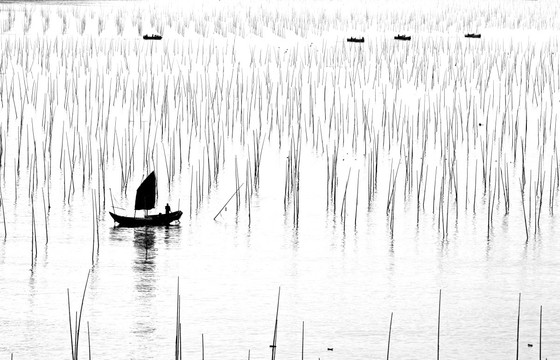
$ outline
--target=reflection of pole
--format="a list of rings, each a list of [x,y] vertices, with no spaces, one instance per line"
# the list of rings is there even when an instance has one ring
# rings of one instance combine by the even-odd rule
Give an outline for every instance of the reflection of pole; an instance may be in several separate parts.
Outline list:
[[[278,296],[277,309],[275,323],[274,333],[273,338],[273,344],[269,346],[272,348],[272,360],[275,360],[276,349],[277,335],[278,315],[279,310],[280,290],[280,286],[279,288]]]

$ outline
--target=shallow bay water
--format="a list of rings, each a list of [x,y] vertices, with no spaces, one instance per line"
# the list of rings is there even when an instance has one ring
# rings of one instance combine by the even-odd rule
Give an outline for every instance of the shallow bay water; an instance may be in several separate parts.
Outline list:
[[[294,230],[274,195],[264,184],[275,182],[273,168],[264,172],[262,193],[253,208],[251,223],[228,210],[215,221],[211,220],[227,196],[212,195],[211,204],[193,219],[184,216],[179,227],[128,229],[115,227],[107,215],[100,222],[100,241],[85,298],[83,319],[89,322],[93,354],[100,358],[156,358],[173,355],[176,284],[179,277],[185,356],[200,356],[202,332],[205,336],[205,356],[231,358],[244,357],[249,349],[255,358],[267,357],[272,339],[277,291],[281,285],[277,356],[294,357],[300,353],[301,322],[305,320],[305,353],[323,358],[381,357],[385,353],[390,313],[394,314],[390,354],[397,358],[426,358],[434,355],[437,338],[438,291],[442,288],[441,334],[441,355],[450,358],[509,357],[515,350],[518,292],[522,293],[521,350],[525,357],[536,352],[526,344],[538,342],[539,305],[543,306],[543,344],[547,354],[556,355],[559,309],[556,301],[559,251],[553,219],[544,221],[538,239],[525,243],[523,224],[510,218],[494,228],[492,239],[485,238],[485,222],[465,216],[463,224],[444,242],[433,229],[435,220],[428,216],[418,225],[397,220],[394,240],[389,239],[384,212],[360,215],[357,226],[343,234],[320,206],[314,207],[313,178],[301,185],[311,197],[302,199],[302,217],[298,231]],[[70,288],[72,308],[77,311],[87,273],[91,266],[91,215],[84,211],[89,203],[77,204],[50,215],[48,246],[40,233],[36,267],[30,272],[30,228],[24,216],[8,217],[9,237],[3,242],[0,256],[2,275],[0,282],[3,304],[1,312],[3,339],[2,352],[19,354],[22,358],[69,357],[66,288]],[[13,214],[27,214],[28,207],[18,204]],[[81,342],[83,354],[88,343]]]
[[[438,340],[438,297],[441,289],[440,357],[447,359],[514,358],[516,351],[518,297],[521,292],[520,358],[537,358],[539,349],[539,309],[542,305],[542,354],[550,359],[560,356],[560,282],[560,246],[556,215],[558,198],[548,199],[558,182],[553,177],[558,158],[551,139],[555,139],[559,93],[554,71],[548,100],[524,106],[530,120],[501,120],[504,79],[471,58],[487,52],[521,74],[525,67],[508,61],[536,56],[531,40],[502,40],[499,36],[466,46],[460,35],[447,39],[426,31],[407,48],[386,41],[387,33],[372,35],[362,49],[343,45],[347,32],[339,29],[309,41],[288,32],[285,39],[274,37],[271,30],[260,37],[252,33],[263,26],[247,24],[247,38],[209,33],[210,42],[188,23],[185,36],[167,28],[162,42],[147,45],[140,40],[128,17],[123,35],[116,37],[113,23],[96,39],[99,3],[80,2],[79,11],[56,2],[69,19],[87,19],[86,36],[56,34],[52,29],[61,25],[56,8],[48,9],[53,19],[46,40],[66,47],[77,65],[53,54],[51,78],[34,57],[29,68],[14,48],[40,44],[41,23],[39,10],[28,34],[22,35],[22,14],[1,41],[15,67],[4,67],[2,115],[11,114],[10,127],[3,117],[0,127],[3,152],[0,182],[7,235],[0,243],[0,358],[45,359],[71,358],[67,288],[73,315],[79,308],[88,272],[80,335],[80,358],[88,357],[88,325],[92,359],[157,359],[174,357],[177,286],[179,281],[183,357],[201,357],[203,333],[205,358],[265,358],[270,357],[279,287],[277,358],[301,358],[302,326],[305,322],[304,358],[338,359],[385,358],[391,316],[391,359],[422,359],[436,357]],[[158,213],[166,203],[185,212],[178,226],[131,229],[116,227],[107,211],[132,215],[135,191],[146,172],[146,163],[158,172]],[[479,69],[497,96],[459,80],[459,98],[472,99],[476,112],[453,106],[452,77],[462,78],[459,70],[448,70],[435,86],[413,85],[418,67],[447,69],[450,58],[475,79]],[[534,208],[520,198],[519,183],[524,166],[508,147],[488,139],[513,139],[513,124],[530,127],[523,143],[515,138],[515,149],[527,145],[527,194],[539,174],[546,173],[544,195],[529,197],[532,201],[547,197],[536,229]],[[300,137],[299,220],[294,223],[294,196],[285,203],[286,172],[298,133]],[[254,166],[254,139],[263,144],[259,183],[247,202],[245,155]],[[231,99],[250,90],[272,102],[278,107],[258,112],[243,102],[240,111],[229,109]],[[375,143],[379,144],[379,183],[368,207],[368,158]],[[338,160],[337,205],[328,200],[327,166],[337,148]],[[416,190],[406,190],[404,170],[414,152],[411,179],[416,187],[420,170],[426,170],[422,204],[418,206]],[[538,68],[559,45],[555,34],[546,33],[538,60],[526,67]],[[223,92],[234,73],[242,82],[215,104],[207,100],[216,88]],[[48,102],[41,92],[58,94],[49,136],[45,129]],[[103,79],[98,98],[113,104],[109,110],[81,99],[95,94],[96,79]],[[387,204],[393,173],[397,172],[393,231]],[[450,178],[440,180],[443,169],[455,169],[460,194],[454,203]],[[446,136],[458,140],[457,165],[448,163]],[[220,174],[206,183],[216,155],[209,149],[217,144],[210,134],[217,136]],[[426,128],[428,166],[419,165],[422,146],[416,134]],[[352,74],[364,73],[384,73],[372,83],[351,83]],[[286,87],[289,77],[303,99],[298,109]],[[503,185],[511,177],[511,207],[506,215]],[[511,93],[512,103],[523,105],[523,83]],[[27,95],[24,120],[18,117],[20,89]],[[430,48],[440,49],[417,61],[410,53]],[[482,163],[489,164],[499,181],[482,174]],[[523,206],[532,211],[527,239]],[[235,197],[220,211],[241,184],[239,210]],[[392,53],[394,58],[374,57],[380,48]],[[450,111],[442,116],[431,115],[432,107]],[[183,86],[208,92],[173,92]],[[495,203],[490,228],[488,224],[489,202]],[[405,85],[390,88],[404,72]],[[419,124],[414,112],[424,100]],[[538,167],[541,144],[545,171]],[[158,105],[137,110],[141,101]],[[65,94],[80,93],[66,105]],[[31,253],[33,235],[37,238],[36,255]],[[260,87],[249,87],[255,73]],[[490,143],[490,161],[482,149]],[[463,49],[465,55],[455,56],[453,48]],[[53,149],[41,152],[51,138]],[[346,211],[340,208],[347,190]],[[37,91],[40,105],[32,105]],[[194,200],[201,188],[200,204]],[[5,105],[14,93],[10,109]]]

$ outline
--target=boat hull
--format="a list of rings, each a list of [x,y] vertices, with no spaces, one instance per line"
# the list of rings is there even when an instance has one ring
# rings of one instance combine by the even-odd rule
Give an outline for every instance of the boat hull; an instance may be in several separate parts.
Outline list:
[[[355,38],[351,37],[352,38],[347,38],[347,42],[358,43],[363,43],[365,41],[364,37],[359,38]]]
[[[151,215],[144,217],[129,217],[117,215],[109,211],[109,213],[116,223],[123,227],[131,227],[154,226],[164,226],[169,225],[173,222],[179,220],[182,215],[182,211],[175,211],[168,214],[163,214]]]
[[[145,40],[161,40],[162,38],[162,36],[158,35],[154,35],[150,36],[148,35],[144,35],[143,38]]]

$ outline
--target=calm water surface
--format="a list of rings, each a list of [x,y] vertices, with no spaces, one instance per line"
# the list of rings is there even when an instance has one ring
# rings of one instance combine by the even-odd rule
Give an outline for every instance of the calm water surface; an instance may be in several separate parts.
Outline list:
[[[490,232],[487,226],[487,196],[478,177],[477,203],[473,204],[473,162],[480,159],[480,148],[472,149],[469,174],[460,166],[457,178],[462,185],[470,177],[469,201],[461,193],[457,207],[451,201],[448,236],[444,236],[438,223],[438,200],[432,211],[434,173],[429,173],[426,205],[417,220],[415,195],[404,194],[401,171],[397,188],[394,233],[391,237],[386,205],[391,169],[397,166],[399,151],[380,147],[379,184],[372,208],[367,210],[366,163],[360,147],[356,153],[341,147],[339,159],[339,203],[335,214],[326,204],[326,154],[331,153],[333,139],[328,137],[325,153],[312,146],[313,135],[302,141],[299,226],[293,226],[293,203],[284,211],[285,167],[290,145],[286,138],[280,148],[276,127],[264,143],[260,186],[251,199],[251,214],[243,198],[237,213],[234,198],[217,218],[213,219],[236,189],[234,164],[238,158],[242,175],[247,147],[239,147],[237,133],[223,140],[226,149],[220,175],[198,207],[193,207],[192,176],[200,175],[200,158],[204,162],[204,151],[194,145],[192,158],[168,185],[162,151],[169,145],[158,147],[159,213],[166,203],[185,212],[179,226],[132,229],[115,227],[108,213],[112,209],[111,195],[119,213],[131,214],[136,187],[142,179],[142,147],[138,145],[128,191],[121,191],[121,169],[113,140],[123,145],[127,135],[128,97],[113,110],[109,139],[112,162],[106,166],[106,201],[101,203],[97,244],[93,219],[92,188],[100,189],[99,179],[87,179],[85,187],[76,174],[76,188],[68,202],[68,163],[59,166],[59,153],[67,161],[74,142],[61,92],[57,111],[71,139],[60,146],[63,126],[56,122],[49,187],[38,187],[32,204],[28,195],[33,157],[30,144],[24,149],[19,177],[15,166],[18,118],[13,118],[9,130],[0,122],[0,134],[7,144],[0,177],[7,232],[5,239],[0,228],[0,357],[19,359],[71,359],[67,288],[73,313],[78,311],[87,274],[91,271],[84,302],[80,341],[80,358],[87,357],[88,324],[93,359],[158,359],[174,357],[177,281],[180,285],[183,350],[185,359],[201,358],[203,333],[206,359],[234,359],[264,359],[270,356],[278,294],[280,288],[277,359],[301,358],[302,322],[305,322],[305,357],[327,359],[385,359],[390,318],[392,313],[391,357],[397,359],[434,359],[437,350],[438,296],[442,292],[440,354],[442,359],[511,359],[515,357],[518,297],[521,292],[520,359],[538,358],[539,308],[543,307],[542,341],[543,357],[560,358],[560,250],[558,221],[544,204],[539,229],[526,238],[518,181],[520,176],[519,161],[511,166],[511,211],[505,216],[502,198],[498,197]],[[156,76],[175,78],[184,53],[192,52],[194,82],[208,64],[229,62],[232,43],[216,36],[217,60],[202,64],[197,49],[205,49],[206,40],[195,42],[170,41],[164,52],[159,45],[138,45],[136,30],[128,28],[121,43],[105,36],[98,49],[103,59],[91,63],[107,75],[107,95],[115,71],[125,78],[126,70],[150,86],[145,70],[146,60],[123,60],[118,51],[137,55],[149,50],[155,60],[177,55],[173,74],[161,74],[155,65]],[[32,144],[31,123],[38,131],[43,107],[27,105],[23,143]],[[341,218],[340,203],[347,175],[351,168],[346,222]],[[372,123],[380,130],[380,90],[373,101]],[[536,163],[538,145],[530,129],[528,162]],[[25,73],[17,59],[7,59],[19,65],[7,75],[19,90],[18,76]],[[343,69],[363,54],[349,49],[346,58],[337,58]],[[139,140],[147,136],[137,117],[130,129]],[[341,48],[324,42],[314,50],[336,55]],[[68,63],[53,61],[61,86]],[[271,55],[285,65],[295,51],[283,56],[275,46]],[[42,198],[48,195],[50,204],[46,229]],[[4,37],[9,49],[17,48],[17,37]],[[108,51],[115,53],[112,70],[106,69]],[[504,44],[490,41],[487,50],[499,51]],[[449,51],[456,40],[444,40],[438,44]],[[249,79],[253,70],[241,67],[242,78]],[[37,254],[31,255],[33,233],[37,239]],[[87,77],[82,71],[77,87],[84,86]],[[95,33],[97,25],[93,19],[87,30]],[[70,38],[67,48],[82,46]],[[359,191],[355,178],[359,170],[361,175]],[[428,156],[438,161],[437,148]],[[200,83],[215,81],[200,75]],[[200,117],[210,116],[202,105]],[[35,71],[32,76],[46,76],[46,72]],[[335,73],[325,65],[326,77]],[[416,111],[416,97],[408,110]],[[316,99],[321,99],[322,89],[319,85]],[[379,46],[388,46],[386,41],[376,40]],[[356,218],[354,208],[357,197],[359,204]],[[474,45],[464,51],[477,53]],[[557,115],[556,105],[547,111]],[[41,82],[39,94],[48,87]],[[41,150],[37,162],[43,167]],[[395,52],[402,61],[404,52]],[[252,142],[249,131],[246,145]]]
[[[556,298],[559,274],[557,234],[553,219],[544,218],[538,238],[526,243],[521,219],[499,217],[491,239],[486,239],[484,219],[461,213],[460,226],[443,242],[430,215],[421,217],[421,224],[396,220],[395,239],[390,239],[383,210],[360,214],[356,227],[343,232],[339,223],[320,206],[313,205],[322,190],[314,189],[312,176],[303,177],[302,188],[306,188],[299,229],[294,230],[289,216],[283,216],[282,194],[275,190],[274,160],[263,166],[263,186],[253,205],[251,224],[243,213],[236,216],[232,205],[215,221],[211,220],[232,191],[216,191],[195,218],[184,216],[180,226],[144,229],[115,228],[107,213],[99,224],[100,238],[85,299],[82,334],[86,332],[85,321],[89,322],[93,355],[99,358],[157,358],[173,356],[177,278],[180,278],[184,350],[187,357],[201,356],[201,333],[205,339],[205,355],[209,357],[237,358],[246,356],[249,349],[255,358],[269,357],[278,289],[281,285],[278,343],[278,356],[293,358],[300,355],[301,323],[305,321],[305,351],[310,357],[339,358],[382,357],[385,353],[390,313],[394,312],[391,352],[395,358],[428,358],[436,352],[438,292],[442,288],[441,353],[445,358],[510,357],[515,353],[517,297],[522,292],[521,350],[525,357],[537,352],[526,343],[538,343],[539,305],[543,306],[543,345],[550,359],[557,353],[560,312]],[[30,272],[31,235],[29,205],[22,201],[12,205],[15,211],[7,214],[9,235],[0,248],[2,307],[0,311],[1,352],[29,359],[70,357],[66,289],[70,289],[71,307],[77,311],[88,270],[91,266],[92,224],[88,199],[76,199],[72,206],[56,204],[49,216],[49,244],[39,226],[36,267]],[[85,340],[81,343],[83,355],[88,347]],[[327,353],[327,346],[336,350]]]

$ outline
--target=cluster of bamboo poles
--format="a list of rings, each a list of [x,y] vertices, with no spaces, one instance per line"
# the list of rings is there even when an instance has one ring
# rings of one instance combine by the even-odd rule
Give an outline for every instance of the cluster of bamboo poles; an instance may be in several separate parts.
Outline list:
[[[291,31],[301,37],[349,27],[349,23],[364,31],[376,23],[382,31],[408,27],[445,31],[466,17],[468,28],[487,15],[486,26],[519,28],[526,20],[538,29],[558,25],[558,6],[541,15],[523,5],[505,9],[497,5],[465,14],[445,5],[429,16],[408,17],[406,11],[372,13],[348,10],[332,13],[313,9],[296,13],[281,11],[281,4],[244,13],[229,7],[209,13],[158,13],[145,20],[141,12],[116,11],[112,19],[86,8],[41,8],[3,5],[0,20],[3,33],[22,30],[26,36],[0,38],[0,203],[5,239],[9,233],[4,209],[24,191],[31,208],[31,265],[35,265],[37,250],[37,222],[43,217],[46,243],[49,239],[48,223],[51,203],[71,204],[76,193],[91,192],[92,226],[92,264],[99,247],[99,223],[109,195],[107,179],[116,174],[120,179],[121,194],[126,195],[130,183],[150,169],[162,169],[168,191],[179,175],[187,172],[190,214],[193,218],[228,171],[234,174],[236,213],[242,210],[241,188],[245,186],[245,206],[250,223],[252,199],[261,185],[261,166],[267,166],[267,152],[285,153],[283,211],[291,214],[295,228],[300,222],[300,192],[305,192],[305,177],[321,176],[326,185],[326,209],[339,217],[345,230],[348,211],[353,211],[355,229],[359,213],[373,211],[379,192],[386,193],[385,209],[391,237],[395,229],[395,213],[407,202],[415,204],[417,224],[422,214],[435,216],[441,236],[447,238],[451,226],[459,220],[459,209],[470,212],[484,211],[489,238],[496,212],[522,212],[527,240],[538,233],[544,209],[554,216],[560,182],[557,136],[560,66],[557,40],[547,40],[540,44],[492,41],[475,44],[449,39],[434,38],[403,45],[379,38],[358,47],[325,39],[312,45],[302,40],[285,48],[263,44],[249,45],[242,39],[228,36],[264,35],[267,30],[281,38]],[[98,35],[107,35],[110,25],[119,36],[132,28],[140,36],[146,21],[161,34],[174,32],[182,37],[156,44],[120,38],[84,36],[89,28]],[[327,164],[325,174],[308,174],[301,152],[316,152]],[[81,313],[72,317],[68,298],[70,329],[73,358],[77,358]],[[176,359],[181,357],[180,295],[177,287]],[[34,11],[40,11],[41,31],[50,37],[32,36]],[[6,184],[13,180],[14,190],[6,202]],[[62,198],[51,198],[52,187]],[[511,191],[511,183],[519,184],[519,191]],[[52,27],[60,22],[61,35]],[[234,186],[225,179],[223,187]],[[192,32],[201,36],[186,38]],[[76,32],[80,37],[64,36]]]
[[[347,213],[353,213],[355,228],[360,212],[373,211],[378,192],[386,192],[387,224],[393,237],[396,214],[405,202],[416,202],[416,221],[431,211],[442,237],[448,237],[450,224],[458,222],[460,208],[474,212],[485,211],[489,238],[496,211],[523,211],[527,239],[539,230],[544,207],[554,214],[560,181],[557,141],[557,91],[560,85],[560,62],[550,54],[558,50],[558,43],[551,40],[538,46],[435,39],[403,45],[381,39],[359,47],[326,41],[315,45],[299,42],[285,49],[264,44],[250,45],[237,38],[195,38],[154,43],[115,38],[57,36],[48,38],[2,37],[0,102],[3,121],[0,125],[0,181],[13,179],[15,200],[25,183],[30,204],[42,194],[46,234],[53,180],[62,180],[56,185],[64,204],[71,204],[76,192],[92,192],[94,238],[108,195],[107,178],[119,176],[122,197],[126,195],[130,183],[152,169],[161,169],[168,192],[179,176],[190,181],[189,206],[192,218],[219,185],[222,174],[235,174],[235,189],[246,183],[245,201],[249,222],[252,197],[259,186],[264,147],[287,155],[284,179],[284,209],[287,215],[291,204],[294,227],[300,223],[300,193],[305,193],[306,165],[299,154],[313,151],[326,161],[326,207],[338,214],[345,229]],[[168,28],[173,19],[162,15],[149,21]],[[92,17],[79,12],[70,14],[89,23]],[[241,209],[240,192],[236,192],[236,213]],[[510,190],[512,181],[520,184],[519,194]],[[337,181],[340,173],[347,181]],[[44,17],[55,15],[43,10]],[[127,18],[121,11],[115,16]]]
[[[89,270],[84,287],[79,312],[75,310],[74,317],[74,323],[72,320],[72,316],[70,300],[70,292],[67,288],[67,295],[68,315],[69,323],[70,339],[72,360],[79,360],[80,331],[81,327],[82,316],[84,305],[85,296],[90,274]],[[91,344],[90,333],[89,320],[87,323],[88,349],[89,359],[91,360]]]
[[[420,32],[432,31],[445,32],[456,30],[458,26],[464,28],[497,28],[520,29],[527,27],[540,30],[554,28],[559,25],[558,17],[560,10],[554,2],[538,6],[528,3],[519,3],[509,4],[484,1],[480,1],[485,6],[476,6],[455,2],[433,6],[420,6],[412,1],[396,4],[376,4],[375,8],[370,8],[358,1],[345,2],[343,6],[335,6],[333,10],[312,2],[304,4],[293,2],[292,6],[284,2],[269,2],[266,7],[244,3],[242,12],[239,4],[233,3],[229,4],[206,2],[202,5],[194,3],[186,7],[180,7],[168,12],[153,6],[146,7],[138,6],[128,10],[133,16],[127,19],[125,11],[119,10],[112,12],[99,10],[100,14],[88,8],[75,7],[69,15],[57,10],[55,16],[60,19],[62,33],[67,33],[71,23],[76,25],[76,31],[82,32],[83,23],[89,19],[98,20],[97,34],[101,35],[105,30],[105,19],[110,17],[118,34],[122,35],[126,28],[133,28],[135,33],[142,34],[143,26],[148,25],[162,34],[169,28],[182,36],[192,28],[198,34],[206,36],[213,32],[225,36],[230,33],[240,36],[252,33],[261,37],[268,26],[273,34],[284,37],[289,31],[303,37],[315,34],[322,34],[329,30],[345,31],[350,28],[363,32],[375,27],[379,31],[392,31],[405,28],[414,29]],[[17,11],[23,13],[26,32],[30,30],[34,12],[40,12],[41,29],[44,35],[52,28],[51,22],[54,17],[48,6],[39,7],[22,5],[16,6],[5,6],[7,14],[3,20],[4,32],[13,29]],[[299,10],[295,12],[291,10],[296,4]]]

